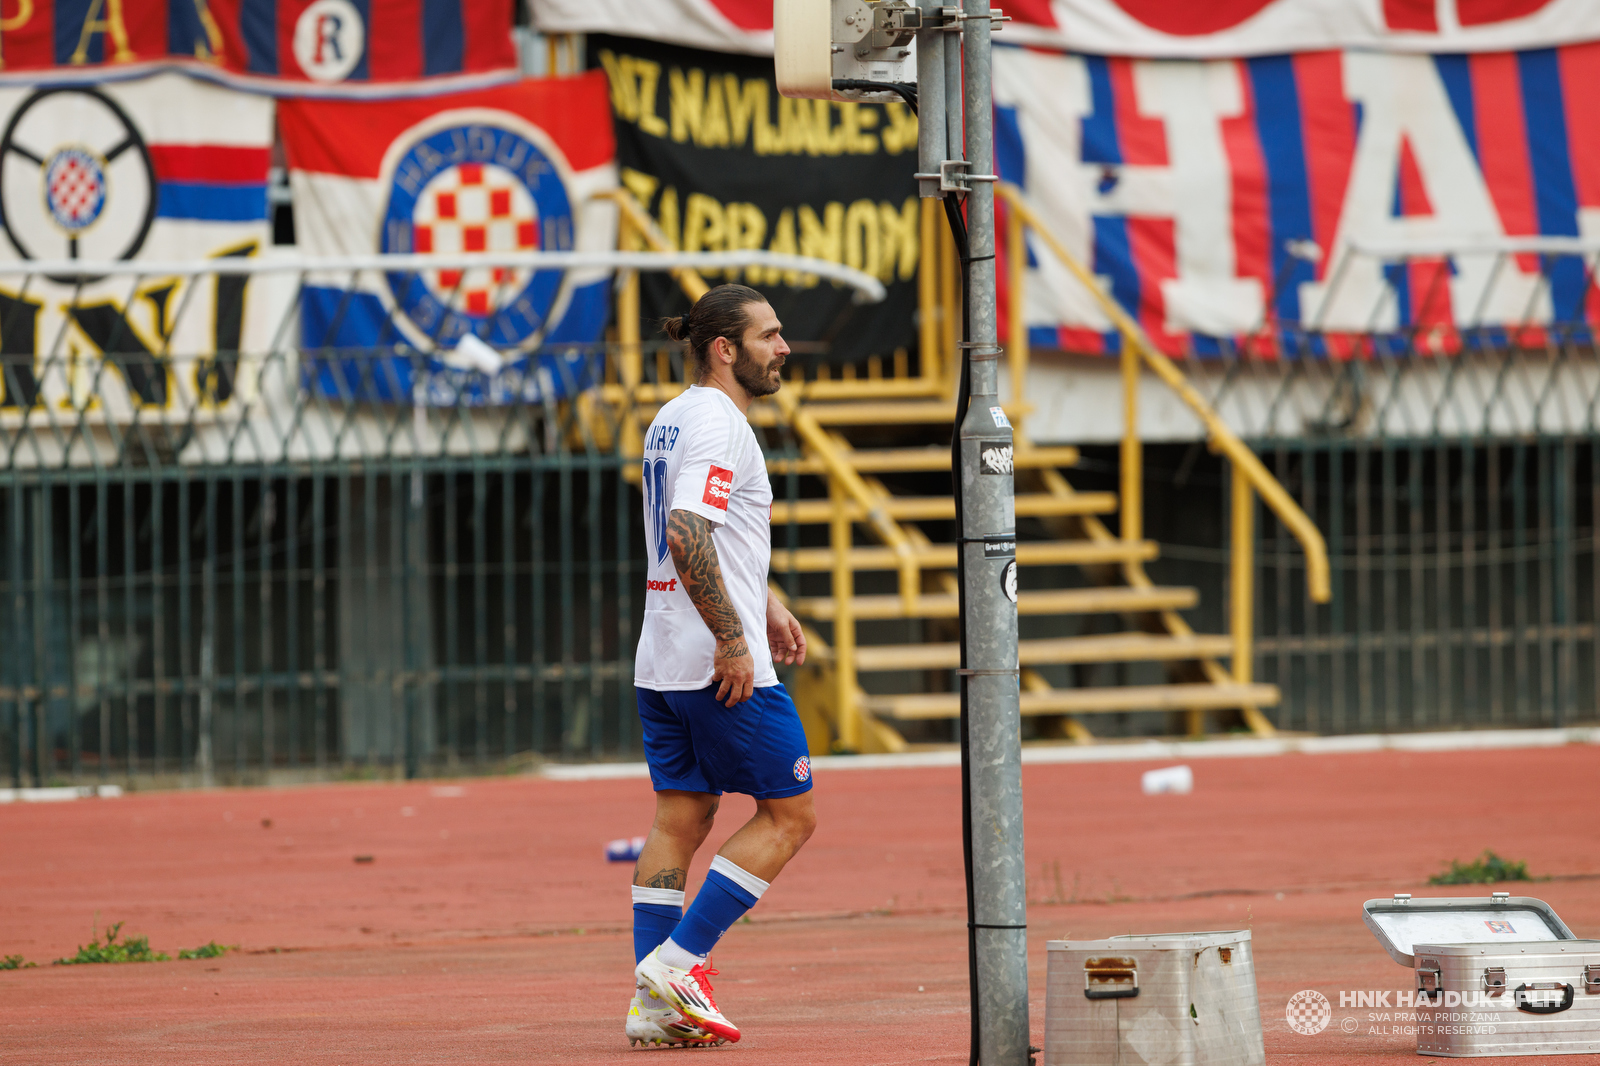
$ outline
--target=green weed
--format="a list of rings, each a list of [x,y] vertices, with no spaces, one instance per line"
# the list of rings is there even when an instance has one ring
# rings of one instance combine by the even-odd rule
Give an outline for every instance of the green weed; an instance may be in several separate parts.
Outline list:
[[[36,967],[36,963],[25,961],[23,955],[6,955],[0,958],[0,971],[13,970]]]
[[[1452,859],[1448,871],[1429,877],[1429,885],[1486,884],[1508,881],[1530,881],[1525,862],[1502,859],[1491,850],[1485,850],[1481,856],[1467,864]]]
[[[181,949],[177,956],[179,960],[196,959],[205,959],[222,957],[230,951],[238,950],[238,945],[221,945],[212,941],[193,949]]]
[[[109,928],[102,943],[96,929],[89,944],[79,946],[74,957],[53,960],[55,965],[168,961],[170,957],[164,953],[151,951],[147,937],[132,937],[117,941],[124,922],[119,922]]]

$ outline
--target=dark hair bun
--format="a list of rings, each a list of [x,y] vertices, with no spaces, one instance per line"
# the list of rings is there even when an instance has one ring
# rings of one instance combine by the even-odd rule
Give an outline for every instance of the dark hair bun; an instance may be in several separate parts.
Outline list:
[[[741,343],[751,320],[749,305],[766,303],[766,298],[756,290],[740,284],[724,284],[712,288],[700,296],[688,313],[661,321],[660,328],[672,341],[687,341],[689,355],[696,368],[693,373],[697,380],[703,377],[709,365],[709,348],[718,337],[726,338],[736,344]]]

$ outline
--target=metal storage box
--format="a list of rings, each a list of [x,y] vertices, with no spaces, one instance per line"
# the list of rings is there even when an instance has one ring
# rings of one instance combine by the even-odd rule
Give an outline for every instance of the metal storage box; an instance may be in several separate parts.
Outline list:
[[[1118,936],[1100,941],[1048,941],[1044,1066],[1103,1064],[1107,1066],[1254,1066],[1265,1062],[1250,931],[1234,931]]]
[[[1600,940],[1578,940],[1544,901],[1496,892],[1490,897],[1413,898],[1407,894],[1364,903],[1363,919],[1394,960],[1414,970],[1414,1005],[1419,1054],[1443,1057],[1584,1054],[1600,1052]]]

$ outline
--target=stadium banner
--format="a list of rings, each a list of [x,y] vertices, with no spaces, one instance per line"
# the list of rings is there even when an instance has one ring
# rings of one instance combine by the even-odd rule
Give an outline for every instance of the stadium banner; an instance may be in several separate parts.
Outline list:
[[[249,368],[239,363],[240,350],[262,350],[275,318],[257,305],[263,286],[242,277],[143,277],[55,278],[27,273],[30,261],[183,261],[259,255],[272,244],[266,194],[273,133],[273,100],[167,74],[98,86],[50,86],[34,89],[0,86],[0,306],[1,416],[50,415],[52,409],[86,411],[91,418],[187,418],[195,408],[226,404],[249,386]]]
[[[1355,50],[1204,62],[1113,59],[1016,48],[995,50],[996,156],[1003,180],[1017,184],[1042,223],[1169,352],[1217,353],[1221,338],[1254,337],[1253,348],[1271,355],[1302,325],[1335,334],[1432,327],[1448,338],[1462,327],[1581,322],[1594,296],[1582,257],[1438,253],[1400,265],[1346,252],[1353,246],[1458,247],[1515,236],[1600,237],[1600,127],[1586,111],[1600,95],[1600,43],[1514,53],[1426,56]],[[1118,341],[1103,313],[1035,236],[1029,238],[1025,312],[1033,345],[1082,352],[1113,351]]]
[[[594,33],[616,35],[721,52],[766,56],[773,55],[773,0],[655,0],[641,4],[634,0],[531,0],[534,25],[542,33]]]
[[[460,94],[380,102],[294,99],[279,104],[279,126],[295,200],[298,249],[311,256],[613,249],[616,241],[615,205],[593,195],[616,186],[615,150],[603,73],[592,72],[572,78],[531,81]],[[609,270],[540,271],[476,268],[350,276],[313,275],[301,294],[301,340],[307,387],[333,399],[439,405],[544,402],[590,385],[581,347],[601,341],[609,313]]]
[[[1013,0],[1000,6],[1009,18],[997,40],[1093,54],[1150,58],[1232,58],[1334,48],[1429,53],[1523,50],[1600,39],[1600,5],[1590,0],[1186,0]],[[773,0],[531,0],[535,26],[547,33],[587,32],[631,36],[708,49],[771,56]]]
[[[850,289],[806,275],[755,267],[732,269],[712,281],[741,281],[767,293],[799,360],[818,354],[837,364],[914,347],[920,211],[914,179],[917,139],[916,118],[906,106],[784,99],[776,92],[770,60],[687,49],[618,37],[590,36],[589,64],[604,71],[610,85],[621,179],[675,247],[687,252],[756,249],[821,258],[872,273],[888,287],[887,301],[869,306],[855,305]],[[681,313],[688,306],[677,285],[665,274],[642,275],[644,337],[659,336],[653,324],[661,317]]]
[[[162,67],[176,67],[199,77],[277,94],[383,91],[406,94],[436,91],[430,80],[455,88],[516,78],[517,59],[507,7],[477,0],[19,0],[9,14],[0,11],[0,82],[77,82],[145,76]]]

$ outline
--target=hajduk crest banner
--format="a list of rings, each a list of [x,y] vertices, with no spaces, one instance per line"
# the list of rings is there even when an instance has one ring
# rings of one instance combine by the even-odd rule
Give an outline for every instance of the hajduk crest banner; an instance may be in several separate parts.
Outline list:
[[[1600,239],[1600,127],[1587,110],[1600,95],[1600,43],[1523,52],[1425,56],[1364,51],[1320,52],[1219,61],[1146,61],[1004,47],[995,53],[996,155],[1002,179],[1018,184],[1043,223],[1168,352],[1217,353],[1242,336],[1248,349],[1262,355],[1353,351],[1348,338],[1400,330],[1425,333],[1440,352],[1456,350],[1460,331],[1594,321],[1600,308],[1583,257],[1466,252],[1518,235]],[[1114,350],[1117,339],[1103,313],[1036,237],[1029,240],[1026,316],[1033,345],[1091,352]],[[1348,252],[1359,246],[1436,248],[1406,263]],[[1541,343],[1534,328],[1521,343]]]
[[[266,193],[272,139],[273,101],[167,74],[110,84],[0,89],[0,358],[4,365],[0,417],[77,410],[99,419],[183,417],[230,402],[251,387],[251,370],[239,353],[264,351],[273,316],[256,307],[262,286],[243,277],[49,277],[30,272],[30,261],[182,261],[259,255],[271,242]]]
[[[592,197],[617,182],[604,76],[595,73],[573,78],[531,81],[469,93],[378,103],[324,100],[285,100],[278,119],[294,192],[298,246],[309,255],[429,254],[612,249],[616,238],[615,206]],[[301,301],[301,347],[307,361],[307,384],[329,398],[442,405],[538,402],[588,386],[586,352],[600,341],[609,311],[609,271],[545,271],[485,267],[349,276],[314,275]],[[504,366],[483,365],[485,346]]]

